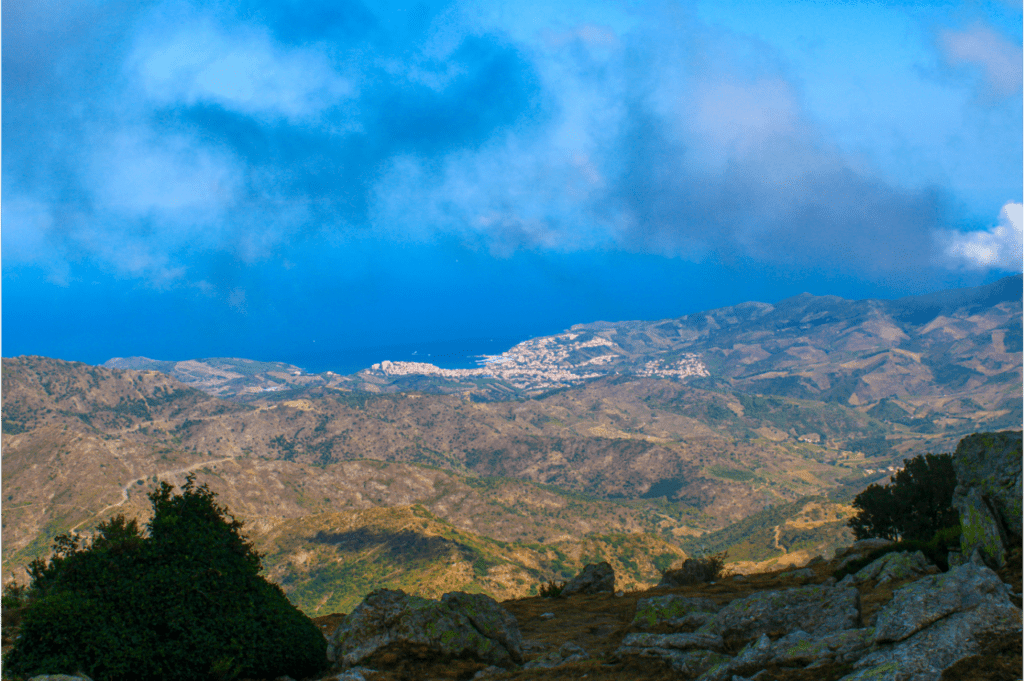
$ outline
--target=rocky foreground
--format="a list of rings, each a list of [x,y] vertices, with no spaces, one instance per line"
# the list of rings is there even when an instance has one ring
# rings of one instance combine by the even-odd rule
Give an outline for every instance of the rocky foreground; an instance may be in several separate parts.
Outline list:
[[[890,553],[838,584],[831,573],[874,547],[869,541],[832,560],[785,572],[729,577],[713,583],[629,593],[582,593],[563,598],[533,598],[494,604],[481,595],[451,595],[440,601],[427,601],[392,591],[376,591],[348,617],[320,618],[338,670],[323,679],[381,681],[444,679],[698,679],[702,681],[904,679],[1017,679],[1021,668],[1021,583],[1019,550],[999,572],[972,561],[943,573],[915,554]]]
[[[1019,679],[1022,666],[1021,432],[976,434],[962,441],[954,457],[958,485],[953,499],[960,511],[962,534],[959,550],[949,551],[945,572],[918,551],[905,551],[884,539],[866,539],[837,551],[830,561],[818,557],[805,566],[772,573],[692,578],[701,559],[688,560],[680,570],[669,570],[657,588],[627,593],[616,590],[614,572],[608,563],[590,564],[556,596],[497,602],[485,595],[455,592],[434,600],[387,589],[374,591],[348,615],[339,614],[315,619],[325,634],[332,671],[320,681],[422,681],[437,679],[695,679],[699,681],[931,681]]]

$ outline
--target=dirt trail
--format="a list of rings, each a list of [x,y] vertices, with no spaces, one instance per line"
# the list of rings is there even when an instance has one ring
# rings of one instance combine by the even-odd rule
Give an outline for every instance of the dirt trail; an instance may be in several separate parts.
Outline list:
[[[786,547],[779,544],[779,539],[781,531],[781,526],[776,526],[774,530],[774,544],[777,549],[781,550],[785,553],[789,553]]]
[[[84,524],[95,518],[100,516],[109,510],[123,505],[129,501],[129,489],[150,477],[150,475],[145,475],[137,478],[133,479],[124,485],[121,490],[122,500],[114,504],[110,504],[72,528],[71,531],[76,530]],[[200,462],[184,467],[156,473],[158,479],[184,474],[213,464],[220,463],[225,461],[234,460],[235,457],[225,457],[217,459],[208,460]]]

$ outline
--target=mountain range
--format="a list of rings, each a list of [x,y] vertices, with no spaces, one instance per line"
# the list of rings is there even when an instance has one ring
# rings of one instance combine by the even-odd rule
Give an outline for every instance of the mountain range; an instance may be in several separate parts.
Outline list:
[[[542,581],[563,578],[596,558],[611,560],[627,588],[656,582],[661,570],[691,554],[727,549],[739,568],[804,560],[849,540],[845,524],[852,496],[870,482],[886,480],[909,454],[951,450],[966,433],[1021,427],[1021,279],[1018,275],[981,287],[890,301],[803,295],[776,304],[748,303],[669,320],[580,324],[559,334],[525,342],[486,360],[479,369],[446,370],[426,364],[383,362],[352,375],[312,374],[285,363],[219,358],[176,362],[120,357],[100,367],[39,357],[3,358],[3,563],[6,579],[46,552],[54,535],[71,530],[85,532],[117,512],[146,518],[146,495],[161,479],[180,484],[190,472],[217,493],[265,554],[266,571],[310,615],[345,610],[374,587],[391,586],[431,595],[458,588],[507,597],[529,594]]]

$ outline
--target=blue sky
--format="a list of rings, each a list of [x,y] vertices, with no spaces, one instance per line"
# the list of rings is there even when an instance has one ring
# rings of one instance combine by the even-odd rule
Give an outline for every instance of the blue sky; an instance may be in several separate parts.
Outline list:
[[[401,346],[513,342],[588,321],[663,318],[748,300],[775,301],[804,291],[855,298],[889,297],[984,283],[1021,270],[1022,128],[1020,2],[467,2],[95,2],[15,0],[4,4],[2,236],[3,355],[38,354],[98,363],[112,356],[143,355],[163,359],[220,356],[278,359],[326,369],[345,352]]]

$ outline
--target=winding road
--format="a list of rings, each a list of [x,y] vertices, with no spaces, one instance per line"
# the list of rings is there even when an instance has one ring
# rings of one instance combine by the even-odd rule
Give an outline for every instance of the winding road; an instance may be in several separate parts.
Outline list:
[[[122,500],[116,503],[107,506],[88,518],[84,520],[77,525],[72,527],[70,531],[75,531],[82,525],[91,520],[100,516],[109,510],[123,505],[129,501],[129,489],[152,476],[146,475],[137,478],[133,479],[123,486],[121,490]],[[225,457],[220,459],[208,460],[190,465],[186,467],[156,473],[157,479],[184,474],[214,464],[232,460],[236,457]]]

